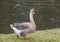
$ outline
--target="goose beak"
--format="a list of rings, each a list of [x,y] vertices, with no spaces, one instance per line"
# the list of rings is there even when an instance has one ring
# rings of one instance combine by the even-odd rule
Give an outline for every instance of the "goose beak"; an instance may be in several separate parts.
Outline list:
[[[34,9],[34,10],[37,14],[38,10],[35,8]]]
[[[35,11],[38,12],[37,8]]]

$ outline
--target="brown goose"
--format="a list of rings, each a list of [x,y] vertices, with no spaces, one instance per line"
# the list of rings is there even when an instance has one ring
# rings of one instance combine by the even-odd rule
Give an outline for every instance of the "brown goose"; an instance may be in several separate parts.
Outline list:
[[[17,23],[10,24],[10,26],[14,31],[18,39],[20,35],[24,37],[24,39],[28,39],[26,38],[26,34],[34,32],[36,29],[36,25],[33,18],[33,13],[34,15],[37,10],[34,8],[33,7],[30,11],[30,22]]]

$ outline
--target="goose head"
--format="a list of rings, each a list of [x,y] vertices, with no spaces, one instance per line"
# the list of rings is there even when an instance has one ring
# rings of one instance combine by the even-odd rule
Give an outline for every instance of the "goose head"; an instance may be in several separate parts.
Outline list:
[[[30,11],[31,14],[34,14],[38,11],[34,8],[32,8]]]

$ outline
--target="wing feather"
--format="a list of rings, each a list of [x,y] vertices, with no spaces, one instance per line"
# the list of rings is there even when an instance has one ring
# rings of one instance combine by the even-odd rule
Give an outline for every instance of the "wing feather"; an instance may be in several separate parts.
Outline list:
[[[19,30],[28,29],[30,27],[30,23],[25,23],[27,22],[23,23],[14,23],[14,27],[18,29]]]

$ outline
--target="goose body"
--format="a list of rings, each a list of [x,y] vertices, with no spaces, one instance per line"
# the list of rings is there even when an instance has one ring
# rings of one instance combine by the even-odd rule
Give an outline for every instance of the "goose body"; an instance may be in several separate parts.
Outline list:
[[[30,33],[36,30],[31,28],[34,28],[31,23],[27,22],[23,22],[25,23],[14,23],[14,25],[12,24],[10,24],[10,26],[14,31],[16,35],[20,35],[22,31],[23,32]],[[23,35],[24,35],[24,34],[23,33]]]
[[[17,36],[21,36],[20,35],[24,37],[26,36],[26,34],[34,32],[36,29],[36,25],[33,18],[33,14],[35,14],[35,8],[32,8],[30,11],[30,22],[17,23],[10,24],[10,26],[14,31]]]

